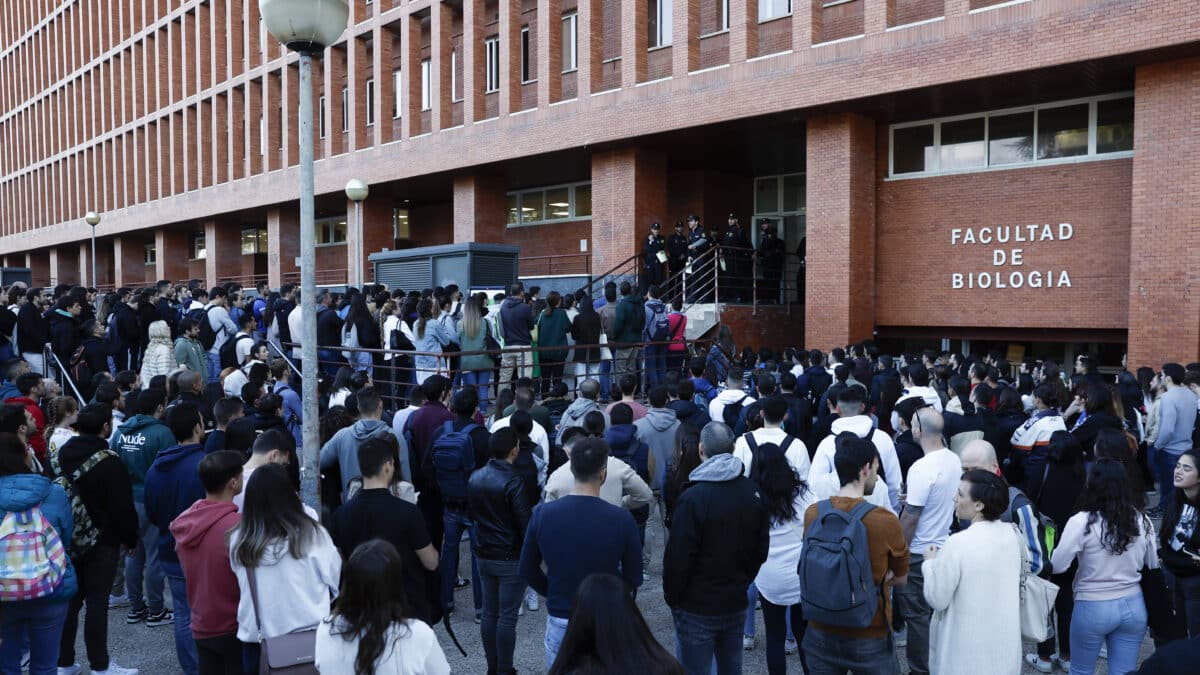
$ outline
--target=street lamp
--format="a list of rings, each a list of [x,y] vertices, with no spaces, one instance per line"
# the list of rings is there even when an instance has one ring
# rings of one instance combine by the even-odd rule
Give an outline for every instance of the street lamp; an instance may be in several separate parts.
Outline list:
[[[299,130],[301,293],[302,331],[301,341],[302,399],[302,432],[301,489],[303,502],[319,511],[319,449],[318,371],[316,311],[313,139],[312,58],[321,55],[325,48],[337,40],[346,29],[349,11],[345,0],[259,0],[259,11],[267,30],[286,47],[299,53]]]
[[[91,287],[96,288],[96,242],[95,237],[96,227],[101,220],[100,215],[94,211],[89,211],[85,216],[85,222],[91,226],[92,233],[91,236],[91,259],[90,263],[91,273]]]
[[[355,277],[350,280],[351,285],[361,288],[364,282],[363,263],[363,256],[364,250],[362,241],[363,227],[361,204],[369,195],[369,187],[364,181],[357,179],[351,179],[345,186],[346,197],[355,203],[355,215],[353,243],[350,247],[354,262],[352,270]]]

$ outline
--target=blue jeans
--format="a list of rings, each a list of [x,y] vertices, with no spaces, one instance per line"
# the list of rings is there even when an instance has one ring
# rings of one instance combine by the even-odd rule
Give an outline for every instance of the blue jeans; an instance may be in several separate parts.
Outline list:
[[[1070,628],[1071,660],[1071,675],[1086,675],[1093,674],[1101,645],[1108,645],[1108,672],[1114,675],[1124,675],[1136,669],[1139,650],[1147,630],[1147,614],[1140,588],[1129,595],[1112,600],[1096,601],[1076,600]]]
[[[672,610],[676,634],[676,657],[689,675],[707,675],[711,672],[721,675],[739,675],[742,671],[742,655],[741,632],[746,610],[718,616],[704,616],[677,609]]]
[[[557,657],[563,641],[568,625],[569,619],[555,617],[547,614],[546,630],[544,644],[546,659],[546,669],[549,671]]]
[[[599,365],[599,380],[601,388],[600,399],[607,400],[611,398],[617,401],[621,396],[611,396],[611,384],[612,360],[602,360]]]
[[[460,381],[462,385],[471,385],[475,386],[478,392],[479,402],[478,406],[480,413],[486,416],[489,400],[488,396],[490,379],[492,374],[490,370],[473,371],[463,370],[460,374]]]
[[[441,549],[440,571],[442,586],[442,597],[444,602],[452,602],[454,597],[454,587],[457,577],[462,532],[469,532],[472,548],[475,546],[475,529],[469,516],[466,512],[445,507],[444,512],[444,538]],[[475,613],[478,614],[482,608],[482,592],[480,588],[479,565],[473,554],[471,554],[472,570],[472,587]]]
[[[191,619],[188,601],[186,584],[181,569],[178,564],[163,564],[172,597],[174,618],[174,637],[177,656],[183,672],[187,675],[198,675],[198,658],[190,627]]]
[[[480,630],[486,658],[488,672],[503,675],[513,673],[513,656],[516,640],[515,629],[520,605],[524,596],[526,583],[519,573],[517,560],[496,560],[478,559],[478,563],[483,600],[483,613]]]
[[[847,671],[877,675],[900,675],[899,665],[891,638],[860,639],[836,636],[811,627],[804,634],[802,648],[806,657],[807,675],[846,675]]]
[[[1165,509],[1169,504],[1174,491],[1173,481],[1175,467],[1182,453],[1176,454],[1160,448],[1156,448],[1151,458],[1155,476],[1159,483],[1159,490],[1160,496],[1159,505]]]
[[[5,603],[0,618],[0,673],[21,673],[20,664],[24,645],[28,643],[30,656],[29,675],[54,675],[57,671],[60,639],[68,608],[69,599]]]
[[[162,612],[164,605],[163,593],[165,576],[158,561],[158,542],[159,530],[147,519],[144,503],[135,503],[135,509],[138,516],[139,542],[133,557],[125,558],[125,582],[131,609],[137,612],[147,608],[151,614]],[[146,589],[143,596],[143,584]]]
[[[666,371],[666,345],[660,344],[647,344],[644,349],[644,357],[645,363],[646,379],[648,386],[653,386],[664,382]]]
[[[220,357],[219,352],[214,352],[210,351],[206,352],[209,368],[208,379],[208,383],[219,382],[222,369],[220,365]]]

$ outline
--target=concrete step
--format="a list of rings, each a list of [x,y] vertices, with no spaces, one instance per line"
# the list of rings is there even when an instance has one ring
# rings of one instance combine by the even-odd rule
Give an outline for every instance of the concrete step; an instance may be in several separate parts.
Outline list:
[[[703,336],[717,324],[719,319],[717,303],[697,303],[685,308],[684,313],[688,318],[685,334],[687,340],[694,340]]]

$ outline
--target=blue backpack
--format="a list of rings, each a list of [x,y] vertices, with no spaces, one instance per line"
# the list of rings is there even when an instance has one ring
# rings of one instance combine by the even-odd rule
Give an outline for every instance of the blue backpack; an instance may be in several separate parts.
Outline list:
[[[864,501],[848,512],[835,507],[829,499],[818,502],[817,518],[807,527],[798,568],[802,593],[802,609],[807,620],[840,627],[863,628],[870,626],[879,606],[882,589],[874,583],[866,527],[863,520],[876,506]]]
[[[466,502],[468,495],[468,480],[475,467],[475,457],[474,446],[469,435],[480,426],[471,422],[458,431],[453,430],[453,421],[445,421],[442,434],[433,442],[431,459],[435,470],[436,479],[444,501],[451,502]]]

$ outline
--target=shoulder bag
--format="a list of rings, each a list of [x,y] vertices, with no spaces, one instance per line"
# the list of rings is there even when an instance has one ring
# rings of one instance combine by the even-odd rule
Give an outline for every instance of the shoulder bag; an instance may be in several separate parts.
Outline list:
[[[1052,614],[1056,597],[1059,591],[1058,586],[1049,581],[1031,573],[1029,555],[1024,537],[1015,523],[1013,528],[1021,555],[1020,594],[1020,621],[1021,633],[1024,638],[1039,642],[1046,641],[1053,632]]]
[[[320,675],[315,665],[315,653],[316,627],[309,628],[270,638],[264,638],[262,634],[262,625],[257,596],[255,567],[246,567],[256,622],[258,627],[261,652],[259,663],[259,675]]]

